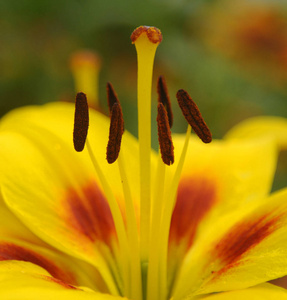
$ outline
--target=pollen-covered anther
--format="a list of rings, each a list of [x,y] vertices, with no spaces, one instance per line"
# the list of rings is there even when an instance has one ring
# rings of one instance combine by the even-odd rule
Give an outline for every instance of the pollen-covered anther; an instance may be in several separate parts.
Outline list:
[[[139,36],[145,33],[150,41],[150,42],[155,43],[153,44],[160,43],[162,40],[162,36],[161,32],[158,28],[154,27],[146,26],[140,26],[135,29],[131,35],[132,44],[133,43],[135,43]]]
[[[173,115],[171,107],[170,97],[169,96],[166,82],[163,76],[159,76],[158,79],[157,84],[158,102],[163,104],[167,112],[169,123],[170,128],[172,127],[173,123]]]
[[[107,147],[106,158],[109,164],[114,163],[118,157],[120,150],[121,145],[121,141],[124,130],[124,124],[122,110],[120,104],[121,103],[114,103],[112,107],[110,115],[110,120],[111,118],[110,124],[109,139]]]
[[[120,104],[119,103],[118,97],[111,83],[109,82],[108,82],[106,87],[107,91],[107,93],[108,105],[110,114],[111,114],[112,108],[115,103],[116,103]]]
[[[163,161],[166,165],[170,165],[174,163],[174,148],[171,136],[171,132],[170,128],[169,123],[167,112],[163,104],[159,102],[158,107],[157,123],[158,125],[158,138],[160,147],[161,155]]]
[[[201,114],[198,107],[185,90],[182,89],[177,92],[176,96],[180,107],[185,118],[194,131],[198,136],[204,143],[210,143],[212,140],[212,135]]]
[[[73,139],[74,147],[77,152],[81,152],[84,148],[88,131],[89,123],[89,110],[86,95],[81,92],[76,95],[75,111],[74,124]]]

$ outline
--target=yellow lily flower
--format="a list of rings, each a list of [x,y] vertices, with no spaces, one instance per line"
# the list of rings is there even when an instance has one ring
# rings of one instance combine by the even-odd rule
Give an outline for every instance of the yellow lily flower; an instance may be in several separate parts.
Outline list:
[[[156,153],[150,146],[151,117],[150,112],[152,69],[156,49],[162,38],[159,29],[141,26],[133,32],[132,39],[138,53],[138,117],[139,141],[123,129],[123,121],[119,102],[111,84],[107,86],[111,120],[94,110],[87,114],[85,94],[79,92],[75,116],[73,104],[65,103],[53,103],[40,107],[25,107],[11,112],[0,122],[0,186],[1,190],[0,209],[0,299],[124,299],[142,300],[163,299],[244,299],[287,299],[287,291],[266,282],[287,275],[287,188],[270,195],[279,150],[287,147],[287,120],[267,117],[252,120],[237,126],[223,139],[204,145],[195,135],[191,135],[189,125],[186,135],[170,135],[172,120],[164,78],[160,78],[158,84],[159,97],[158,122],[160,152]],[[204,142],[210,142],[211,136],[196,106],[185,91],[179,90],[177,97],[184,114],[194,130]],[[72,142],[73,124],[75,148],[78,152],[74,150]]]

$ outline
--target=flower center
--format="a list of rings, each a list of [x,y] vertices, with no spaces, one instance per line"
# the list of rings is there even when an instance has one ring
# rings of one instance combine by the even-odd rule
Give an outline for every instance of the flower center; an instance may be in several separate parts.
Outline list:
[[[126,220],[124,220],[112,190],[101,170],[87,138],[88,124],[88,109],[87,100],[84,93],[78,93],[76,99],[75,123],[74,128],[74,144],[76,151],[82,151],[86,142],[89,154],[107,199],[114,222],[117,234],[119,250],[119,268],[120,276],[115,277],[122,281],[116,285],[120,287],[119,294],[126,296],[131,299],[138,300],[147,299],[151,300],[166,299],[169,295],[167,279],[167,262],[170,225],[175,204],[177,190],[188,146],[191,129],[206,143],[211,141],[211,134],[196,105],[184,90],[178,90],[177,99],[184,115],[189,124],[184,145],[176,166],[173,178],[169,184],[165,185],[165,166],[174,164],[174,148],[171,136],[171,127],[173,123],[172,111],[166,84],[163,77],[159,77],[157,85],[158,97],[158,113],[157,120],[160,151],[154,183],[151,182],[151,125],[151,99],[152,75],[155,52],[162,39],[161,33],[157,28],[141,26],[132,33],[131,38],[136,47],[138,62],[138,122],[140,189],[140,229],[138,233],[136,215],[131,191],[126,172],[124,160],[124,153],[120,152],[121,139],[124,131],[124,125],[121,107],[117,96],[111,84],[107,83],[107,91],[110,116],[110,130],[107,151],[107,160],[109,164],[117,161],[121,178],[125,202]]]

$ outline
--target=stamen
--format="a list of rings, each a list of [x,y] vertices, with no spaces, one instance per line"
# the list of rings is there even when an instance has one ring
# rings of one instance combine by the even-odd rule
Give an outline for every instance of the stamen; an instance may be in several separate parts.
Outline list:
[[[120,104],[119,103],[118,97],[111,83],[109,82],[108,82],[106,87],[107,91],[107,95],[108,101],[109,111],[111,115],[112,108],[115,103],[116,103]]]
[[[87,149],[92,163],[100,181],[102,188],[105,192],[106,197],[109,204],[115,225],[116,229],[117,235],[119,242],[120,255],[122,262],[121,266],[124,274],[123,273],[124,290],[127,291],[129,284],[129,272],[128,268],[130,263],[128,263],[130,254],[128,245],[128,241],[127,237],[124,223],[122,215],[120,210],[119,205],[107,180],[100,166],[97,161],[96,157],[93,153],[92,148],[87,138]]]
[[[163,76],[159,76],[157,84],[158,102],[163,104],[167,112],[169,123],[170,128],[172,128],[173,122],[173,114],[172,112],[170,99],[167,88],[166,82]]]
[[[177,92],[176,96],[180,107],[182,111],[185,118],[199,138],[205,143],[210,143],[212,140],[212,135],[201,114],[198,107],[185,90],[182,89]]]
[[[161,158],[159,154],[158,157],[157,172],[156,170],[153,198],[151,212],[152,212],[151,223],[151,229],[149,251],[148,279],[147,286],[147,299],[152,300],[156,300],[163,299],[164,291],[160,288],[160,284],[159,264],[161,255],[160,251],[160,247],[161,225],[163,210],[162,209],[164,200],[165,180],[165,173],[166,167]]]
[[[174,163],[174,147],[172,141],[170,128],[169,123],[168,115],[166,110],[163,104],[159,102],[158,107],[157,123],[158,125],[158,138],[161,152],[161,156],[164,163],[168,165],[170,165]]]
[[[124,195],[127,218],[127,228],[128,240],[130,248],[131,265],[130,290],[131,298],[141,300],[142,295],[141,288],[141,272],[140,268],[139,247],[136,218],[133,203],[132,197],[125,168],[125,164],[123,161],[123,154],[122,152],[118,159],[118,165],[122,182]],[[114,110],[120,108],[120,103],[118,99],[117,95],[111,83],[107,82],[107,92],[108,104],[111,118],[112,118]],[[122,124],[122,132],[123,130],[123,119],[121,116]],[[108,148],[107,150],[107,159],[108,157]],[[111,131],[110,134],[111,137]],[[109,143],[108,146],[109,149]]]
[[[72,72],[74,78],[76,91],[80,90],[85,92],[89,97],[88,101],[90,106],[88,107],[99,108],[98,85],[98,79],[101,66],[101,60],[97,53],[89,50],[81,50],[81,51],[73,53],[70,61],[70,65]]]
[[[168,189],[165,191],[164,196],[165,201],[164,202],[161,227],[160,230],[161,234],[159,243],[161,256],[160,257],[160,289],[164,295],[162,299],[167,299],[167,286],[168,286],[166,274],[167,274],[167,268],[168,246],[168,242],[170,226],[171,222],[172,214],[176,199],[176,195],[179,182],[185,159],[188,148],[190,138],[191,128],[192,127],[188,126],[183,147],[181,153],[172,181]]]
[[[123,129],[123,116],[121,107],[119,103],[114,103],[111,110],[111,121],[110,126],[109,139],[107,147],[106,158],[109,164],[115,162],[118,157],[120,151],[122,135],[124,130]]]
[[[75,112],[74,123],[73,139],[74,147],[77,152],[81,152],[84,148],[88,131],[89,121],[89,112],[86,95],[83,93],[78,93],[76,96]]]
[[[125,202],[126,212],[126,219],[127,233],[130,251],[130,291],[131,295],[130,299],[142,300],[142,290],[141,269],[139,247],[139,243],[135,210],[133,203],[133,199],[125,167],[125,163],[122,151],[117,160],[123,188]]]

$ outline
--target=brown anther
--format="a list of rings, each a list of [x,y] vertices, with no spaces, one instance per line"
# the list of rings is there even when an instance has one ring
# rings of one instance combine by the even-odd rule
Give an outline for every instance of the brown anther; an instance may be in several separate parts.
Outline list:
[[[74,147],[77,152],[81,152],[84,148],[89,126],[89,110],[86,95],[81,92],[76,95],[75,111],[74,124],[73,139]]]
[[[201,114],[198,107],[185,90],[182,89],[177,92],[176,96],[180,107],[185,118],[194,131],[198,136],[204,143],[210,143],[212,140],[212,135]]]
[[[120,150],[121,145],[121,141],[124,130],[124,124],[122,110],[120,104],[121,103],[114,103],[111,110],[110,116],[111,120],[110,124],[109,139],[107,147],[106,158],[109,164],[114,163],[118,157]]]
[[[131,35],[131,36],[132,43],[135,43],[138,38],[141,34],[146,33],[147,36],[150,41],[155,44],[158,43],[160,43],[162,40],[162,36],[161,32],[158,28],[154,27],[145,26],[141,26],[137,28],[136,28]]]
[[[109,110],[109,111],[111,115],[112,108],[114,104],[115,103],[119,103],[119,101],[116,93],[111,83],[109,82],[108,82],[106,87],[107,91],[107,95]]]
[[[169,123],[170,128],[172,128],[173,122],[173,114],[172,112],[170,99],[167,88],[166,82],[163,76],[159,76],[157,83],[158,102],[163,104],[167,112]]]
[[[171,132],[169,124],[169,121],[166,109],[162,103],[159,103],[158,106],[157,125],[158,123],[158,138],[160,147],[161,155],[163,161],[166,165],[170,165],[174,163],[174,148],[171,136]]]

